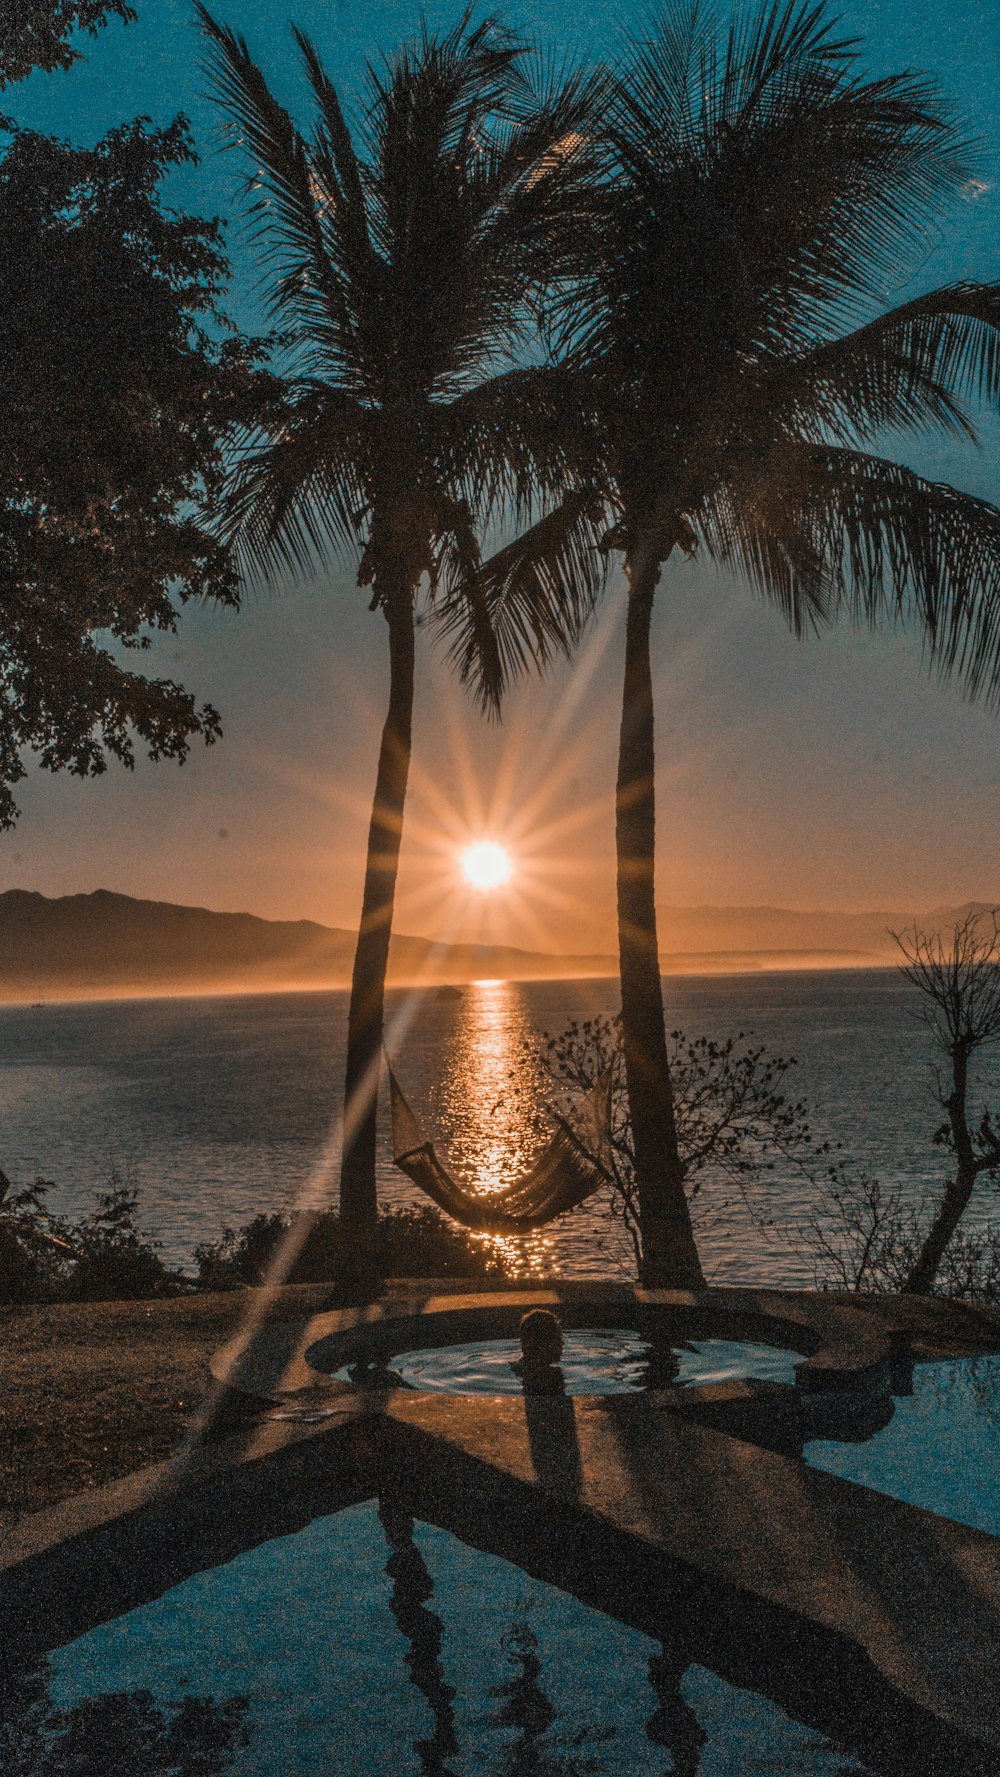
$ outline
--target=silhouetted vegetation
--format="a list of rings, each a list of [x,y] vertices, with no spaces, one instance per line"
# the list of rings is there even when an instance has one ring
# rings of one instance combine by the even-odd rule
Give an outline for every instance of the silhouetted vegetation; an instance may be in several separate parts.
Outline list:
[[[236,1697],[220,1703],[210,1698],[189,1696],[176,1705],[163,1705],[147,1691],[97,1695],[69,1708],[54,1708],[48,1701],[49,1672],[43,1667],[26,1676],[8,1675],[3,1687],[0,1727],[0,1765],[5,1777],[218,1777],[231,1767],[235,1753],[248,1744],[252,1733],[246,1723],[247,1701]]]
[[[0,1302],[78,1302],[153,1299],[203,1290],[231,1289],[266,1282],[277,1254],[287,1246],[295,1254],[284,1282],[295,1283],[329,1282],[335,1286],[354,1272],[352,1241],[335,1211],[262,1212],[238,1230],[226,1228],[218,1241],[200,1243],[194,1251],[194,1275],[164,1264],[160,1244],[142,1230],[139,1219],[139,1190],[128,1173],[111,1167],[107,1189],[97,1193],[94,1211],[80,1218],[53,1214],[46,1203],[52,1184],[42,1179],[17,1192],[0,1173]],[[378,1276],[503,1276],[504,1264],[491,1249],[456,1227],[430,1206],[381,1210],[378,1221],[375,1253]]]
[[[47,770],[96,775],[112,756],[131,766],[138,740],[150,757],[183,760],[194,737],[211,742],[220,732],[218,715],[172,680],[148,677],[122,663],[121,649],[146,649],[153,634],[175,630],[180,606],[196,598],[236,605],[239,581],[225,549],[204,520],[222,473],[224,447],[257,412],[266,387],[252,348],[237,338],[219,306],[228,271],[219,223],[164,209],[160,187],[171,170],[196,159],[185,118],[158,129],[142,118],[112,130],[93,148],[83,148],[0,121],[10,137],[0,159],[0,306],[4,319],[4,376],[0,454],[0,827],[11,826],[18,812],[10,788],[25,777],[27,751]],[[93,32],[108,16],[135,17],[126,0],[0,0],[0,88],[39,69],[68,68],[80,54],[67,40],[79,27]]]
[[[935,1132],[934,1142],[949,1154],[954,1171],[931,1218],[903,1288],[912,1292],[926,1292],[933,1284],[946,1251],[967,1208],[979,1177],[1000,1178],[1000,1132],[987,1105],[969,1127],[970,1061],[980,1050],[1000,1043],[1000,923],[995,909],[988,919],[973,914],[958,922],[947,939],[915,929],[895,935],[906,960],[902,973],[923,997],[918,1015],[931,1032],[935,1046],[947,1063],[947,1077],[935,1070],[938,1099],[947,1119]]]
[[[897,1293],[906,1290],[926,1244],[935,1217],[925,1201],[916,1203],[900,1185],[888,1185],[872,1171],[843,1166],[833,1172],[815,1199],[813,1211],[794,1237],[798,1250],[813,1263],[815,1283],[820,1287],[874,1293]],[[944,1249],[932,1280],[922,1292],[949,1298],[990,1303],[1000,1302],[1000,1225],[989,1223],[971,1231],[958,1225]]]
[[[417,603],[423,581],[495,711],[513,667],[569,646],[590,606],[589,578],[520,599],[515,588],[492,619],[478,591],[479,536],[493,517],[528,513],[543,492],[564,493],[568,470],[550,377],[515,364],[530,353],[540,292],[565,264],[564,238],[575,226],[590,97],[586,80],[552,79],[526,44],[495,21],[464,15],[452,30],[422,33],[369,72],[353,134],[339,97],[310,40],[295,34],[315,103],[315,135],[306,138],[272,93],[243,40],[199,7],[213,65],[215,94],[252,169],[253,219],[264,249],[268,298],[287,345],[287,394],[238,466],[229,489],[226,534],[234,538],[249,569],[268,577],[322,566],[345,548],[359,557],[358,580],[387,624],[391,686],[376,779],[348,1024],[341,1204],[361,1257],[375,1237],[375,1117],[386,967],[410,759]]]
[[[752,1186],[784,1162],[820,1176],[830,1164],[830,1143],[814,1138],[807,1101],[789,1095],[787,1076],[797,1063],[753,1044],[742,1032],[723,1040],[688,1036],[678,1029],[670,1034],[668,1045],[678,1142],[686,1190],[697,1232],[697,1200],[704,1180],[726,1180],[754,1216]],[[641,1219],[634,1136],[626,1081],[622,1017],[573,1021],[560,1035],[546,1038],[538,1058],[558,1096],[552,1107],[567,1118],[580,1145],[604,1167],[609,1179],[611,1212],[623,1219],[639,1265],[641,1258]],[[725,1202],[712,1215],[726,1214]]]
[[[236,338],[219,338],[219,300],[228,270],[218,224],[164,211],[158,189],[168,170],[196,158],[183,119],[158,130],[140,120],[110,132],[94,149],[78,149],[29,131],[16,134],[0,161],[0,297],[5,329],[4,427],[0,456],[0,826],[11,826],[17,811],[10,788],[26,774],[25,749],[45,768],[89,776],[104,771],[109,756],[132,765],[138,736],[150,757],[183,760],[195,736],[211,742],[220,733],[219,716],[173,680],[147,677],[121,663],[120,648],[145,650],[152,634],[176,629],[179,606],[196,599],[238,604],[238,577],[224,547],[200,516],[222,473],[224,445],[256,401],[255,373],[246,349]]]
[[[990,1302],[1000,1300],[1000,1227],[990,1223],[970,1231],[961,1225],[979,1179],[1000,1179],[1000,1131],[987,1104],[970,1122],[971,1062],[980,1051],[1000,1042],[1000,923],[995,909],[990,915],[972,913],[958,922],[947,937],[915,928],[895,936],[906,961],[901,972],[923,998],[914,1015],[929,1029],[944,1066],[933,1066],[935,1096],[947,1119],[934,1130],[931,1140],[948,1158],[950,1174],[936,1199],[927,1194],[919,1201],[865,1169],[835,1168],[801,1236],[816,1260],[817,1280],[853,1290],[929,1293]]]
[[[39,1178],[31,1186],[16,1192],[5,1175],[0,1174],[0,1302],[85,1301],[153,1298],[176,1294],[190,1287],[178,1273],[167,1268],[159,1256],[159,1243],[149,1238],[138,1226],[138,1190],[127,1172],[110,1167],[107,1189],[97,1193],[94,1211],[78,1220],[52,1213],[46,1204],[52,1182]]]
[[[69,68],[81,55],[67,40],[75,31],[86,30],[92,34],[113,15],[127,22],[135,19],[135,10],[127,0],[0,0],[0,90],[24,78],[35,69],[46,71]]]
[[[286,1246],[294,1256],[281,1281],[290,1283],[341,1282],[356,1274],[356,1255],[353,1232],[334,1210],[300,1211],[289,1214],[261,1213],[239,1230],[225,1229],[219,1242],[199,1244],[195,1253],[200,1287],[215,1288],[265,1283],[279,1254]],[[505,1266],[493,1250],[469,1236],[430,1206],[381,1209],[377,1219],[374,1256],[377,1276],[462,1276],[471,1278],[504,1274]]]

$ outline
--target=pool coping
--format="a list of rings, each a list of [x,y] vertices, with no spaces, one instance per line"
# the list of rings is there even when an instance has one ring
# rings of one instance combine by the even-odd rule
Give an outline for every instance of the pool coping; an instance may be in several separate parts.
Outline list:
[[[415,1299],[384,1298],[364,1307],[337,1310],[276,1326],[252,1327],[219,1350],[210,1367],[217,1383],[261,1401],[281,1401],[291,1395],[337,1391],[333,1371],[374,1351],[386,1359],[403,1351],[470,1340],[514,1337],[521,1315],[531,1307],[550,1306],[568,1328],[617,1324],[641,1326],[653,1319],[670,1321],[684,1337],[732,1336],[765,1340],[802,1353],[796,1369],[796,1387],[804,1393],[844,1392],[861,1398],[888,1393],[897,1366],[908,1350],[910,1333],[841,1300],[806,1293],[744,1288],[726,1288],[691,1291],[647,1290],[636,1284],[581,1280],[544,1280],[531,1286],[441,1294],[430,1281],[427,1296]]]

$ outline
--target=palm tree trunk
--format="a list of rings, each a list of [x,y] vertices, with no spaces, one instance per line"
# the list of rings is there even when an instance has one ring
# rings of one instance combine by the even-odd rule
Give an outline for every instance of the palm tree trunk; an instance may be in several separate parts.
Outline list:
[[[641,1280],[656,1288],[697,1288],[705,1285],[692,1230],[679,1151],[666,1041],[655,915],[654,717],[649,645],[651,617],[661,564],[655,554],[638,549],[625,562],[629,582],[625,671],[616,802],[617,886],[624,1059],[634,1148],[642,1250]]]
[[[368,1282],[374,1277],[377,1210],[375,1175],[377,1094],[383,1030],[384,993],[411,747],[415,646],[413,602],[409,587],[399,586],[386,602],[389,633],[390,681],[389,706],[383,730],[369,833],[361,919],[354,961],[348,1023],[343,1149],[340,1186],[340,1213],[358,1276]]]

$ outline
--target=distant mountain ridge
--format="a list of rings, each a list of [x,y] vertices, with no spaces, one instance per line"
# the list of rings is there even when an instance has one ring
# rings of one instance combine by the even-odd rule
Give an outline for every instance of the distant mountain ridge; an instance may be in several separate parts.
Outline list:
[[[803,911],[770,906],[738,907],[701,906],[692,908],[663,905],[657,908],[658,936],[662,952],[667,956],[698,951],[740,951],[760,954],[781,951],[848,953],[876,962],[898,960],[899,953],[889,933],[917,924],[926,931],[948,931],[958,919],[969,913],[984,912],[997,903],[969,902],[957,907],[850,913],[823,910]]]
[[[55,995],[70,997],[124,993],[244,991],[345,986],[349,983],[356,939],[354,932],[309,921],[271,921],[247,913],[224,913],[196,907],[137,899],[102,889],[91,893],[51,899],[36,892],[13,889],[0,894],[0,997],[23,1000]],[[391,939],[389,980],[399,983],[420,978],[447,984],[487,976],[514,978],[602,975],[616,972],[614,956],[549,957],[505,946],[447,945],[400,934]]]
[[[341,987],[349,984],[356,934],[312,921],[273,921],[251,915],[138,899],[103,889],[54,899],[25,889],[0,892],[0,998],[8,1000]],[[916,920],[926,929],[947,929],[966,912],[985,910],[993,903],[971,903],[922,914],[806,912],[776,908],[658,908],[664,973],[882,965],[899,957],[886,928],[900,929]],[[390,982],[461,983],[478,978],[551,979],[617,975],[617,958],[614,954],[550,955],[506,946],[441,943],[397,933],[390,948]]]

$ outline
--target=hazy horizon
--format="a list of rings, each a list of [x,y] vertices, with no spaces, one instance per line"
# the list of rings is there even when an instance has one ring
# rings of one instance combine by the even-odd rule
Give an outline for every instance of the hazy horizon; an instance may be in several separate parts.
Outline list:
[[[136,899],[106,889],[51,899],[38,891],[15,890],[0,894],[0,1003],[19,1003],[348,990],[355,938],[353,929],[304,920],[270,921],[245,911]],[[890,932],[916,920],[928,929],[947,925],[968,908],[872,910],[860,913],[782,907],[661,907],[661,966],[665,977],[889,968],[900,960]],[[428,989],[491,979],[523,982],[611,978],[617,974],[616,945],[588,953],[453,941],[447,944],[397,927],[390,954],[389,985]]]

